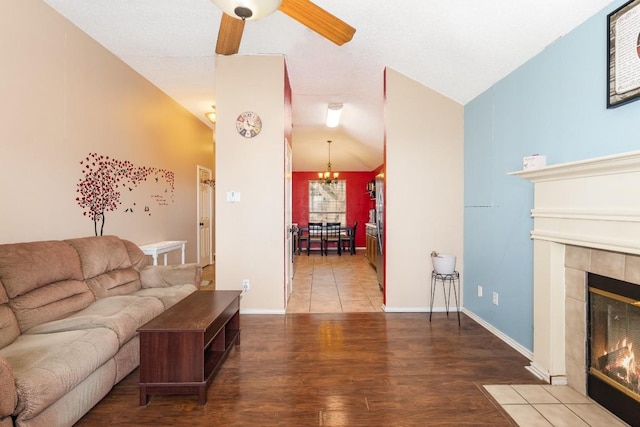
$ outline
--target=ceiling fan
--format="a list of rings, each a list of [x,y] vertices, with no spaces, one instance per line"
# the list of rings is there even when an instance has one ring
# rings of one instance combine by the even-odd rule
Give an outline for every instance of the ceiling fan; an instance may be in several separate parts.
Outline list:
[[[236,54],[238,52],[246,19],[247,20],[255,20],[266,16],[278,10],[292,18],[336,44],[341,45],[351,40],[356,30],[346,23],[315,4],[309,0],[211,0],[223,11],[215,50],[217,54],[228,55]]]

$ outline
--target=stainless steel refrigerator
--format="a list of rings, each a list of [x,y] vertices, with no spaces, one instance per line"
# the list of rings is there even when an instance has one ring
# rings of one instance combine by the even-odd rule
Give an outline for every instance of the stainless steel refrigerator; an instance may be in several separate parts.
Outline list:
[[[385,205],[384,198],[385,193],[384,188],[384,174],[380,173],[375,180],[376,184],[375,188],[376,200],[376,217],[377,243],[377,249],[376,264],[377,276],[380,289],[384,291],[385,285],[385,276],[384,272],[385,264],[384,256],[385,252],[384,227],[385,213],[384,209]]]

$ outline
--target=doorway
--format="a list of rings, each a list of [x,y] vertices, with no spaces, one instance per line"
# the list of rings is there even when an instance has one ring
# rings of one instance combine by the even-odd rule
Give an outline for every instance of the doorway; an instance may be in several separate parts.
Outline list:
[[[214,240],[212,223],[214,210],[213,199],[214,201],[213,193],[215,190],[215,182],[213,179],[211,169],[198,165],[197,168],[197,216],[197,255],[198,263],[203,267],[214,263],[214,259],[213,242]]]

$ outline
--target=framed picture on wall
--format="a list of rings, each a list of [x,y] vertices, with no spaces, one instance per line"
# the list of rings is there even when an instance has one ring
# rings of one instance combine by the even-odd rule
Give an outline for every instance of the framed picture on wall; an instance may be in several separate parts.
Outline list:
[[[608,85],[607,108],[613,108],[640,98],[640,0],[631,0],[615,10],[607,16],[608,28]]]

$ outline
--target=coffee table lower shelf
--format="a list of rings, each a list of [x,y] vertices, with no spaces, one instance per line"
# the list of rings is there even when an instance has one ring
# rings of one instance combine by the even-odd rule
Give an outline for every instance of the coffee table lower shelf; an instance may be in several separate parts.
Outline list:
[[[173,395],[196,394],[200,405],[206,404],[206,392],[214,376],[219,370],[233,346],[240,344],[239,303],[240,291],[197,291],[137,330],[140,335],[140,405],[148,405],[150,395]]]

